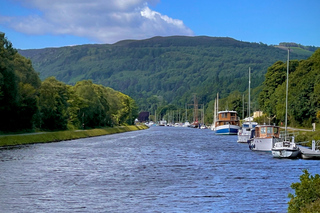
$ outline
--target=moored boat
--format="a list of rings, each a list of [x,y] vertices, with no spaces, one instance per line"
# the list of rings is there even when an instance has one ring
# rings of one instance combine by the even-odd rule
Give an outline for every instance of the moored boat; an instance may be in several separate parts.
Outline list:
[[[273,157],[278,158],[297,158],[301,153],[300,149],[296,145],[294,141],[294,137],[292,137],[292,141],[288,140],[287,139],[287,115],[288,109],[287,111],[288,105],[288,94],[289,66],[289,57],[290,49],[288,49],[287,69],[286,89],[286,98],[285,105],[286,109],[285,120],[285,130],[284,141],[276,142],[273,147],[272,149],[272,153]]]
[[[245,121],[242,125],[238,132],[238,138],[237,142],[240,143],[247,143],[250,138],[251,140],[251,130],[255,128],[258,124],[257,122],[253,122],[253,117],[252,117],[248,117],[244,119]],[[250,86],[251,82],[250,78],[251,70],[249,66],[249,82],[248,105],[248,115],[250,116]]]
[[[273,146],[274,148],[275,143],[283,141],[283,140],[280,136],[279,126],[267,125],[257,125],[253,131],[254,135],[249,141],[248,139],[249,148],[254,151],[272,151]]]
[[[227,111],[222,111],[218,112],[218,118],[215,123],[215,134],[235,135],[237,134],[239,129],[240,129],[240,125],[239,127],[240,122],[236,111],[231,111],[225,110]]]
[[[301,152],[299,148],[294,141],[294,137],[293,137],[291,142],[289,141],[276,142],[273,148],[272,149],[272,153],[273,157],[278,158],[296,158],[300,156]]]
[[[258,124],[259,123],[251,121],[248,121],[244,122],[238,132],[238,138],[237,142],[240,143],[247,143],[250,138],[251,138],[251,130],[255,128]]]

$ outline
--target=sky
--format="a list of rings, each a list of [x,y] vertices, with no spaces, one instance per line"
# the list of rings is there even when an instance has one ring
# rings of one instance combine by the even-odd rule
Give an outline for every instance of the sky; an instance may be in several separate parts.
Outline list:
[[[157,36],[171,36],[175,35],[196,36],[229,37],[242,41],[251,42],[260,42],[270,45],[275,45],[281,42],[293,42],[304,45],[320,47],[320,0],[315,0],[0,0],[0,29],[12,43],[14,48],[21,49],[37,49],[49,47],[57,47],[87,44],[112,44],[120,40],[133,39],[145,39]]]

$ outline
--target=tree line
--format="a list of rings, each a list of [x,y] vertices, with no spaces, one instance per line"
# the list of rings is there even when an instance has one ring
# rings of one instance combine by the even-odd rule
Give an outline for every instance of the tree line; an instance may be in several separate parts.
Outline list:
[[[252,72],[252,87],[258,87],[263,81],[267,68],[277,61],[286,59],[286,50],[263,44],[243,42],[230,38],[221,38],[197,36],[195,37],[173,36],[171,37],[157,37],[149,39],[133,41],[123,41],[110,45],[105,44],[97,45],[81,45],[69,47],[38,49],[40,50],[19,50],[20,54],[32,60],[35,69],[40,72],[40,78],[44,79],[50,76],[54,76],[61,81],[73,85],[79,80],[90,79],[95,83],[111,87],[134,98],[142,111],[150,111],[149,106],[153,103],[148,103],[149,97],[160,96],[169,104],[173,104],[178,108],[184,108],[185,104],[191,104],[193,100],[193,93],[197,94],[198,102],[206,105],[215,98],[217,91],[223,99],[236,90],[243,92],[248,88],[248,69],[250,65]],[[291,59],[306,59],[314,52],[306,51],[310,55],[302,54],[295,49],[291,54]]]
[[[319,121],[320,115],[320,49],[317,49],[311,57],[305,60],[290,60],[289,66],[288,99],[288,123],[293,126],[298,126],[311,127],[311,123]],[[262,91],[259,95],[258,99],[260,107],[267,115],[275,116],[277,123],[284,122],[285,118],[285,106],[286,82],[287,62],[278,61],[268,68],[262,87]]]
[[[134,100],[127,95],[104,86],[95,84],[90,80],[85,80],[77,82],[74,86],[69,85],[57,80],[54,76],[41,81],[39,75],[34,69],[30,60],[23,57],[13,48],[12,44],[5,36],[5,34],[0,34],[0,115],[1,119],[0,124],[0,132],[8,132],[31,131],[36,129],[48,131],[84,128],[89,128],[127,124],[133,124],[138,114],[138,108]]]

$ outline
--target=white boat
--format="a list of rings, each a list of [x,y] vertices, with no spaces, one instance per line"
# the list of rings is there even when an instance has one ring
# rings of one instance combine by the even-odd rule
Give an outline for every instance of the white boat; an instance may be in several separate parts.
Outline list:
[[[299,157],[301,153],[299,147],[296,145],[294,141],[294,136],[292,139],[292,142],[288,141],[277,142],[272,149],[272,153],[273,157],[278,158],[295,158]]]
[[[191,124],[187,121],[183,124],[183,127],[190,127]]]
[[[167,125],[167,121],[165,120],[160,120],[159,126],[166,126]]]
[[[248,141],[251,137],[251,130],[255,128],[258,124],[257,122],[249,121],[245,121],[242,125],[238,132],[238,138],[237,142],[240,143],[247,143]]]
[[[237,135],[238,131],[240,128],[239,124],[240,124],[239,118],[236,111],[231,111],[225,110],[227,111],[222,111],[218,112],[218,117],[216,122],[215,123],[215,134],[233,135]]]
[[[267,151],[271,152],[273,147],[274,147],[275,143],[283,141],[283,140],[280,136],[279,126],[267,125],[257,125],[253,131],[252,129],[254,137],[248,141],[249,147],[251,150],[256,151]]]
[[[284,141],[275,143],[272,149],[272,153],[273,157],[278,158],[297,158],[300,154],[301,152],[298,146],[297,147],[294,141],[294,137],[292,137],[292,141],[290,143],[290,140],[287,140],[287,121],[288,95],[288,91],[289,63],[289,55],[290,49],[288,49],[287,69],[286,89],[286,105],[285,124],[285,132]]]
[[[238,138],[237,142],[240,143],[247,143],[248,141],[251,137],[251,130],[255,128],[258,124],[257,122],[253,122],[253,117],[248,117],[247,117],[238,132]],[[250,66],[249,68],[249,84],[248,101],[248,115],[250,116],[250,88],[251,80],[250,76],[251,72]]]
[[[218,104],[219,96],[217,93],[217,98],[215,101],[214,114],[213,125],[211,126],[211,130],[215,131],[215,134],[232,135],[237,135],[238,131],[240,128],[240,123],[239,118],[236,111],[227,111],[229,110],[223,111],[219,111],[218,113],[219,106]]]

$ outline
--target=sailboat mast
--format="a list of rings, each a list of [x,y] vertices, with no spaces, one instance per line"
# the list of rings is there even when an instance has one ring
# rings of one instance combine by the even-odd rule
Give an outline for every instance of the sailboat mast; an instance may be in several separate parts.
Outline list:
[[[250,108],[250,93],[251,81],[250,76],[251,72],[251,68],[249,66],[249,88],[248,103],[248,107],[249,105],[248,110],[248,114],[249,120],[251,123],[250,113],[251,115]]]
[[[185,104],[186,111],[186,115],[185,122],[188,120],[187,113],[187,104]]]
[[[218,117],[219,105],[219,93],[217,93],[217,107],[216,112],[217,110],[217,115]]]
[[[289,56],[290,48],[288,48],[288,52],[287,65],[287,73],[286,88],[286,107],[285,122],[285,140],[286,142],[287,132],[287,109],[288,105],[287,107],[288,103],[288,83],[289,77],[288,79],[289,73]]]

